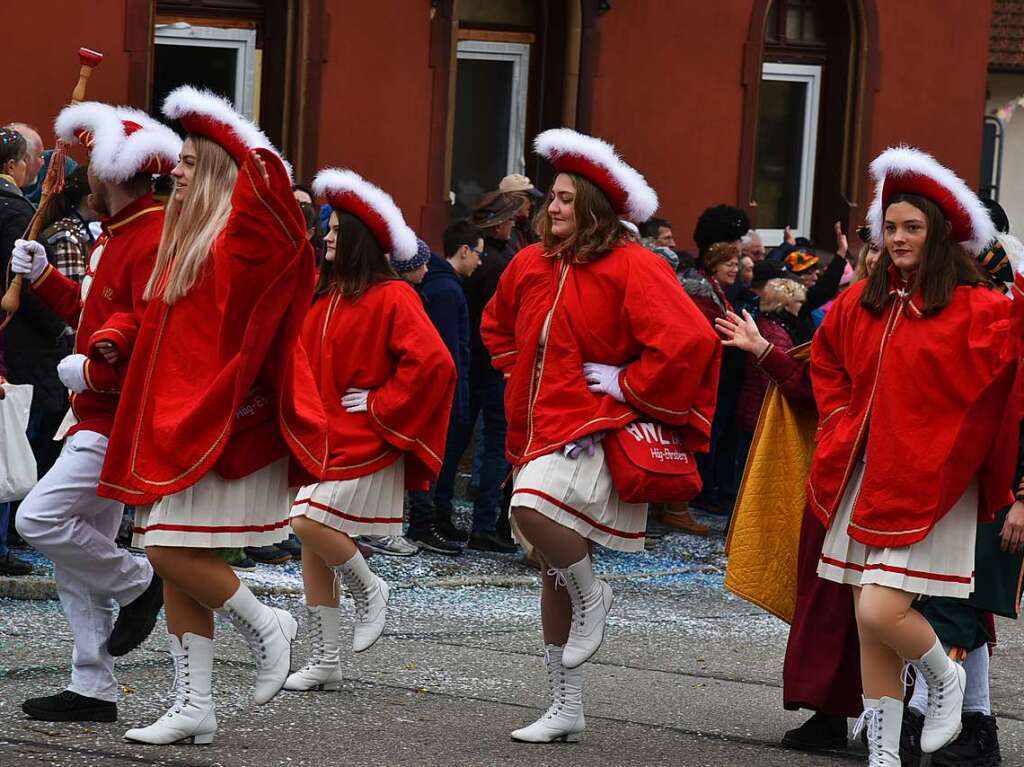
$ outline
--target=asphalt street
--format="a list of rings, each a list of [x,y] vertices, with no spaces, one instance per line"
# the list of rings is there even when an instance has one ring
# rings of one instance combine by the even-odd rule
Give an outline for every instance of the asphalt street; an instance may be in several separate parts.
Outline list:
[[[385,636],[370,652],[344,661],[346,682],[340,692],[283,694],[261,708],[250,702],[254,673],[245,647],[229,625],[219,623],[214,684],[220,730],[212,746],[149,747],[122,741],[126,728],[147,724],[166,710],[171,677],[162,621],[145,645],[117,663],[123,694],[116,724],[55,724],[30,721],[19,710],[24,697],[60,691],[66,682],[71,645],[68,628],[56,600],[0,599],[0,765],[166,765],[203,767],[247,765],[618,765],[785,766],[865,764],[867,759],[859,745],[836,755],[807,755],[781,749],[778,738],[806,716],[781,709],[781,672],[787,626],[724,591],[722,539],[667,535],[643,555],[601,555],[597,567],[609,576],[616,596],[606,644],[586,669],[585,706],[587,729],[582,743],[537,746],[511,743],[508,732],[533,720],[546,705],[534,574],[509,556],[469,554],[453,559],[423,555],[408,560],[372,558],[371,565],[396,585]],[[1000,645],[992,664],[992,696],[1006,765],[1024,764],[1024,706],[1018,672],[1024,662],[1024,633],[1019,624],[1000,621]],[[300,618],[300,639],[292,663],[299,667],[307,654],[297,565],[261,569],[245,578]]]

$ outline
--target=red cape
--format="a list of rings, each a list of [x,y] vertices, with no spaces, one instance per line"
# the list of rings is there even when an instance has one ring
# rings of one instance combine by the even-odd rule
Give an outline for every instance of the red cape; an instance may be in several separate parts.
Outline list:
[[[252,156],[240,167],[227,226],[214,243],[204,270],[190,292],[172,306],[159,299],[151,301],[136,340],[99,486],[99,494],[133,504],[145,504],[192,486],[213,468],[226,478],[245,476],[290,453],[296,483],[319,480],[325,459],[325,417],[299,336],[312,292],[312,250],[305,236],[305,224],[291,191],[290,179],[279,158],[268,150],[254,150],[265,164],[270,180],[264,180]]]

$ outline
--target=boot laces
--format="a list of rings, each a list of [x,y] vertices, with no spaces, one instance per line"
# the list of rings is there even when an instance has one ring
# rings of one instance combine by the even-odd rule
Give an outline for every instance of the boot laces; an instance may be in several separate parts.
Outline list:
[[[547,574],[554,579],[554,588],[557,592],[559,585],[567,590],[570,596],[570,601],[572,617],[570,631],[575,632],[584,628],[588,605],[586,596],[581,593],[579,586],[574,577],[566,575],[566,571],[552,568],[547,570]],[[570,587],[570,578],[572,582]]]
[[[353,574],[343,572],[342,578],[353,600],[355,617],[358,622],[364,622],[368,619],[369,611],[369,606],[370,588],[357,577]]]
[[[868,767],[884,767],[881,748],[882,734],[882,713],[880,709],[869,708],[864,710],[853,727],[853,737],[857,738],[866,725],[869,753],[869,760]]]
[[[175,695],[174,701],[165,716],[169,718],[181,713],[182,709],[189,703],[189,695],[190,689],[188,655],[172,655],[174,666],[174,678],[169,691]]]
[[[544,719],[550,719],[559,715],[564,707],[565,703],[565,686],[564,682],[565,672],[561,663],[555,664],[547,663],[548,680],[551,699],[551,703],[549,707],[541,718]]]
[[[322,620],[319,611],[310,612],[311,623],[310,632],[314,636],[313,644],[309,658],[302,670],[305,671],[317,668],[323,660],[326,653],[322,624]]]
[[[248,621],[243,618],[237,613],[233,611],[229,614],[233,617],[233,623],[238,631],[242,634],[244,640],[250,647],[254,654],[257,667],[261,670],[266,660],[266,649],[263,637],[257,629]]]

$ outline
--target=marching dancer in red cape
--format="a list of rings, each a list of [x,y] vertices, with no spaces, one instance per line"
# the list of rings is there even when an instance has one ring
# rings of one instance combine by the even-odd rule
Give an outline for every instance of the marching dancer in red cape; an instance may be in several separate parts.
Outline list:
[[[323,481],[301,489],[292,508],[292,527],[302,542],[303,575],[313,648],[305,667],[290,676],[285,686],[289,690],[336,689],[341,679],[337,580],[341,579],[353,597],[355,620],[352,648],[357,653],[371,648],[383,631],[389,594],[387,583],[372,572],[351,538],[360,535],[402,535],[405,489],[425,489],[440,471],[455,384],[455,368],[452,357],[423,309],[421,299],[391,266],[417,256],[417,241],[391,197],[350,170],[327,169],[318,173],[312,188],[333,207],[314,304],[307,316],[302,335],[327,417],[327,463]]]
[[[153,269],[164,218],[163,207],[151,193],[153,175],[168,173],[176,163],[182,142],[171,130],[139,111],[88,101],[62,110],[54,129],[66,142],[80,141],[89,151],[90,204],[101,216],[104,231],[91,251],[87,273],[80,286],[49,264],[41,243],[18,240],[12,258],[12,270],[29,278],[33,291],[76,330],[75,351],[58,365],[59,378],[71,391],[71,410],[66,420],[67,441],[56,463],[19,506],[16,523],[20,536],[54,562],[58,593],[74,637],[71,683],[63,693],[26,700],[22,709],[33,718],[54,721],[116,721],[119,686],[113,672],[113,656],[123,655],[143,642],[153,628],[162,603],[162,585],[149,563],[117,547],[114,541],[125,509],[120,501],[97,496],[96,490],[131,351],[123,340],[139,322],[145,308],[144,289]],[[102,344],[119,346],[122,361],[110,365],[96,349]],[[113,600],[121,605],[112,631]]]
[[[313,257],[286,166],[261,132],[220,97],[184,85],[169,94],[162,108],[165,117],[180,121],[187,134],[174,175],[175,185],[154,270],[144,295],[151,300],[137,337],[101,480],[100,493],[136,505],[135,544],[143,547],[164,582],[170,650],[175,663],[176,700],[167,714],[148,727],[128,730],[125,738],[145,743],[211,742],[217,727],[211,689],[214,609],[229,619],[251,648],[258,671],[253,700],[266,704],[282,687],[288,674],[296,622],[286,611],[262,605],[214,549],[276,542],[288,537],[289,459],[296,479],[319,477],[324,461],[324,417],[298,336],[312,292]]]
[[[622,429],[638,419],[655,419],[678,429],[688,449],[706,449],[714,407],[721,347],[719,341],[664,261],[650,251],[630,242],[620,218],[643,222],[655,212],[658,198],[642,176],[622,161],[608,143],[564,128],[540,133],[534,148],[559,171],[537,225],[542,241],[519,252],[503,274],[496,293],[484,312],[481,333],[495,366],[506,375],[507,454],[515,469],[511,511],[516,538],[541,558],[543,584],[541,606],[545,659],[553,696],[551,707],[535,723],[511,733],[514,740],[533,742],[576,740],[584,728],[581,666],[600,648],[612,597],[610,586],[595,576],[590,555],[592,543],[627,551],[643,551],[647,504],[624,502],[615,489],[600,440],[606,432]]]
[[[992,240],[994,229],[986,209],[961,179],[923,152],[905,147],[885,151],[870,166],[878,188],[869,215],[874,240],[885,245],[877,265],[867,280],[853,286],[835,302],[812,345],[811,375],[820,418],[808,489],[811,509],[828,527],[817,571],[823,578],[852,585],[860,639],[864,707],[871,766],[900,765],[899,749],[903,712],[903,666],[908,660],[929,684],[928,708],[920,743],[923,753],[935,752],[960,733],[965,671],[947,657],[929,622],[911,606],[919,596],[967,597],[974,589],[976,522],[991,520],[995,509],[1009,504],[1017,451],[1017,404],[1011,393],[1015,375],[1019,318],[1011,319],[1010,302],[987,284],[972,255]]]

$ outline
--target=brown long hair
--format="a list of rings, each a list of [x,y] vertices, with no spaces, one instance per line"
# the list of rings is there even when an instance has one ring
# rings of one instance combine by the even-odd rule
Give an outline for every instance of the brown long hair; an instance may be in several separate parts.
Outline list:
[[[887,201],[885,209],[898,202],[906,202],[920,210],[926,218],[927,234],[920,264],[910,287],[912,292],[920,290],[923,302],[923,315],[937,314],[950,302],[957,286],[986,284],[987,280],[970,253],[962,246],[952,240],[945,215],[935,203],[922,196],[910,194],[897,194]],[[881,254],[874,270],[867,278],[867,284],[861,298],[860,304],[870,311],[881,312],[892,298],[890,291],[890,267],[892,259],[883,241]]]
[[[575,188],[573,203],[576,231],[570,238],[560,239],[552,234],[548,206],[552,198],[550,190],[543,204],[539,205],[534,221],[534,227],[547,252],[554,254],[571,253],[574,262],[585,263],[595,260],[609,252],[626,238],[626,231],[608,199],[597,186],[582,176],[572,173],[564,173],[574,182]]]
[[[334,261],[322,260],[315,295],[320,296],[335,288],[346,298],[358,299],[375,283],[401,279],[391,265],[387,255],[365,224],[355,215],[336,209],[339,223],[339,230]]]

